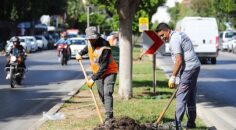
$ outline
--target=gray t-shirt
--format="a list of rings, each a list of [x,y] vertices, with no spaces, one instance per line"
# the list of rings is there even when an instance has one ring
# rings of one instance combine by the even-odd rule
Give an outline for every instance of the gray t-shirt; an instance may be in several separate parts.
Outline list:
[[[169,40],[171,54],[173,62],[175,63],[175,55],[178,54],[182,54],[184,61],[183,65],[181,66],[185,69],[183,70],[191,70],[200,66],[201,64],[194,50],[193,45],[189,37],[185,34],[181,32],[179,33],[180,32],[171,31],[170,36],[170,42]]]

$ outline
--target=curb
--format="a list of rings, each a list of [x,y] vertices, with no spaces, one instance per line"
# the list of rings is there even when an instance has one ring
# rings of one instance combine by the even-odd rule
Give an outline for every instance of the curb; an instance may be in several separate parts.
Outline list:
[[[52,115],[59,111],[59,110],[62,106],[63,104],[64,106],[64,103],[77,93],[78,93],[80,89],[85,83],[86,82],[85,79],[81,79],[83,80],[76,86],[80,86],[73,89],[73,90],[62,98],[61,101],[54,106],[47,112],[45,112],[46,114],[51,115]],[[46,119],[42,116],[38,121],[31,126],[28,130],[38,130],[42,124],[43,124],[49,119]],[[75,78],[72,80],[77,80],[79,76],[80,78],[80,76],[84,74],[81,74],[79,75]],[[72,82],[74,81],[70,81],[63,86],[66,86]]]

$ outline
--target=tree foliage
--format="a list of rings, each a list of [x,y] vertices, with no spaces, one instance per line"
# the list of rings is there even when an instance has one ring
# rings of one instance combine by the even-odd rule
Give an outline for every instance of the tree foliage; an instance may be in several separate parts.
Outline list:
[[[2,0],[0,6],[0,20],[17,22],[22,21],[30,21],[35,19],[39,19],[43,14],[47,14],[51,15],[56,14],[60,14],[64,12],[65,10],[66,4],[66,0]]]
[[[132,30],[134,33],[138,33],[139,26],[138,25],[138,19],[141,17],[148,17],[150,22],[151,20],[152,15],[156,12],[158,6],[162,5],[165,1],[166,0],[149,0],[148,2],[145,0],[140,0],[139,7],[138,5],[137,11],[133,19],[132,26]],[[119,16],[117,10],[118,1],[114,0],[90,0],[90,2],[94,5],[99,5],[100,7],[105,9],[109,17],[108,18],[106,22],[112,30],[118,30],[119,28]]]
[[[97,5],[92,2],[94,1],[78,0],[68,0],[67,3],[67,9],[68,21],[72,21],[77,22],[79,26],[76,27],[82,29],[80,30],[85,30],[87,21],[87,10],[89,7],[89,22],[90,26],[96,26],[100,25],[100,27],[103,31],[107,26],[102,25],[105,23],[105,22],[108,16],[106,12],[105,11],[105,7],[101,5]],[[73,26],[72,24],[71,26]]]

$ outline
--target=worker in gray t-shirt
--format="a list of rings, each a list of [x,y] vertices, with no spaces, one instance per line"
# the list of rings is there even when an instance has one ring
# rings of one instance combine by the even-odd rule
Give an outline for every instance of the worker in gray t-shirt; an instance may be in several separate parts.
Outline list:
[[[196,86],[198,75],[200,71],[200,66],[201,64],[194,50],[193,45],[190,39],[186,34],[173,31],[170,28],[166,23],[161,23],[157,26],[156,31],[158,36],[165,42],[169,42],[172,59],[174,63],[173,71],[171,77],[168,82],[169,89],[170,88],[176,88],[175,85],[176,76],[179,75],[180,80],[179,84],[177,88],[176,99],[176,108],[175,121],[178,129],[182,129],[181,122],[183,118],[186,108],[187,110],[187,116],[188,120],[186,124],[187,129],[188,128],[195,128],[196,126],[195,122],[196,116],[196,96],[197,88]]]

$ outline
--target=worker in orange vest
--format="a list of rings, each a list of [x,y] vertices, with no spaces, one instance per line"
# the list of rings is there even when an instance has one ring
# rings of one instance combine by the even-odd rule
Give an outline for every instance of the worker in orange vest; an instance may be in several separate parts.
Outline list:
[[[113,97],[114,85],[116,80],[116,76],[118,72],[118,66],[115,60],[113,59],[110,44],[104,39],[99,34],[94,27],[89,27],[85,29],[86,37],[87,41],[88,39],[88,45],[76,55],[76,59],[78,60],[82,60],[82,56],[86,54],[88,54],[90,62],[91,67],[93,74],[87,83],[88,87],[92,88],[94,83],[95,82],[96,82],[97,88],[100,98],[104,105],[105,109],[105,116],[106,114],[105,122],[106,122],[113,118]]]

